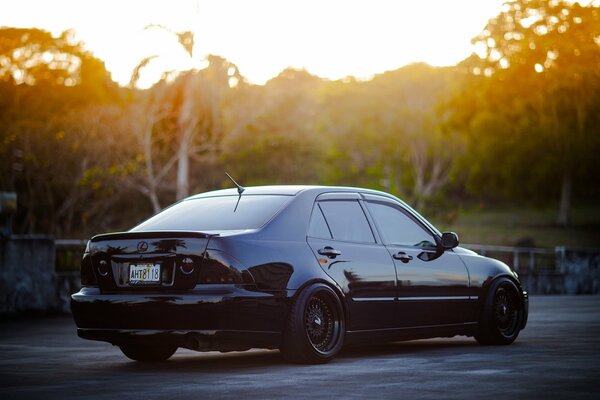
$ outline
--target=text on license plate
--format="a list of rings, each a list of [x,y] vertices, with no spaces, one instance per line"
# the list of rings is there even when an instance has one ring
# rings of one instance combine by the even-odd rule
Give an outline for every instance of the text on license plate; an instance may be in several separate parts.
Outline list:
[[[135,284],[156,283],[160,282],[160,264],[138,264],[136,265],[130,265],[129,278],[131,284]]]

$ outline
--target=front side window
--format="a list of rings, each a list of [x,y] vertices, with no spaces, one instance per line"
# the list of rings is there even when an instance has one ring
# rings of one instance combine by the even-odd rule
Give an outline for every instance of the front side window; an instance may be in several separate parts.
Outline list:
[[[334,240],[374,243],[375,241],[374,237],[363,210],[357,200],[341,201],[343,200],[335,201],[321,201],[319,204],[322,210]]]
[[[424,248],[436,247],[434,236],[419,224],[398,208],[392,205],[374,202],[368,202],[368,207],[375,221],[381,232],[385,244],[394,245],[412,246]]]

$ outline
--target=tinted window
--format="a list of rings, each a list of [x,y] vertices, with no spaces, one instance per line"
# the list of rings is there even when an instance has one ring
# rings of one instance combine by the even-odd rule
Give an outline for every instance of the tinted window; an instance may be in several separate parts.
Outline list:
[[[334,239],[338,240],[358,242],[375,242],[374,237],[364,213],[358,201],[324,201],[319,203]]]
[[[154,216],[132,229],[132,231],[159,230],[191,230],[198,231],[256,229],[263,225],[292,198],[292,196],[270,195],[242,195],[236,208],[239,196],[226,196],[191,199],[180,202]]]
[[[386,244],[407,245],[421,247],[435,247],[435,241],[433,236],[401,210],[391,205],[369,202],[368,207],[380,230]]]
[[[314,204],[313,210],[309,227],[308,236],[312,237],[321,238],[327,238],[331,240],[332,236],[326,222],[322,212],[318,204]]]

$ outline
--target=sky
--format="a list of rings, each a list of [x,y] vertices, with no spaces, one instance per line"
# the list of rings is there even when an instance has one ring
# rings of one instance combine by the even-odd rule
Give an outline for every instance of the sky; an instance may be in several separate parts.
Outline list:
[[[164,71],[201,68],[207,54],[217,54],[233,62],[250,82],[261,84],[277,75],[286,67],[303,68],[323,78],[336,79],[352,76],[362,79],[415,62],[425,62],[437,66],[454,65],[474,52],[470,40],[483,30],[488,20],[499,13],[504,0],[208,0],[1,0],[0,26],[35,27],[51,31],[56,35],[67,29],[75,29],[77,39],[84,42],[85,48],[104,61],[114,80],[122,84],[127,84],[136,65],[145,57],[157,55],[140,79],[139,86],[147,87],[159,79]],[[175,32],[189,30],[195,33],[196,43],[192,60],[166,29],[146,28],[149,24],[159,24]]]

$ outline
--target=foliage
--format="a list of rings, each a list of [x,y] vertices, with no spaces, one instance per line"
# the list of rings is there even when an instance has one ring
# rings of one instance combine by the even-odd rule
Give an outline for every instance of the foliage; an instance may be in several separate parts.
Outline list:
[[[413,64],[395,71],[386,72],[367,82],[335,82],[323,90],[323,97],[325,120],[323,125],[324,133],[333,139],[329,158],[330,166],[330,182],[337,184],[347,182],[353,184],[357,181],[361,184],[381,188],[400,195],[417,204],[420,208],[448,182],[451,162],[459,148],[457,139],[443,127],[443,116],[437,110],[438,103],[451,94],[454,71],[446,68],[436,68],[423,64]]]
[[[253,184],[318,183],[324,150],[316,129],[318,110],[316,94],[323,81],[302,70],[288,69],[262,87],[248,88],[244,95],[235,100],[236,113],[231,115],[230,123],[233,128],[225,140],[222,161],[236,178],[248,185]]]
[[[223,171],[231,173],[242,185],[303,183],[363,186],[395,193],[450,227],[463,207],[519,207],[533,205],[546,210],[559,204],[559,225],[568,224],[571,205],[594,203],[600,194],[596,172],[600,166],[600,28],[598,7],[560,1],[516,0],[509,2],[474,40],[481,51],[451,69],[414,64],[361,81],[351,78],[330,82],[302,70],[288,69],[262,86],[248,84],[235,65],[220,56],[208,56],[205,68],[170,73],[148,90],[137,89],[134,84],[154,56],[144,59],[133,72],[130,88],[117,87],[103,65],[67,32],[57,37],[37,29],[0,28],[0,191],[17,191],[19,207],[14,226],[19,233],[51,233],[65,237],[83,237],[103,231],[125,229],[187,193],[231,186]],[[191,58],[195,44],[192,32],[170,32]]]
[[[3,67],[0,89],[0,187],[4,190],[15,190],[18,194],[17,230],[27,232],[53,232],[66,235],[89,224],[110,226],[114,224],[113,218],[103,218],[101,223],[95,220],[119,199],[110,192],[115,189],[110,181],[98,179],[98,171],[110,170],[111,155],[121,147],[105,140],[104,131],[98,129],[97,122],[103,122],[108,129],[116,129],[119,122],[119,107],[124,94],[112,81],[102,62],[83,50],[80,44],[73,44],[67,31],[56,39],[46,32],[35,29],[2,28],[0,35],[0,62]],[[105,205],[95,199],[106,198]]]
[[[462,130],[469,144],[468,157],[458,164],[463,168],[468,165],[474,166],[468,180],[468,187],[476,192],[484,186],[493,186],[499,189],[488,192],[490,196],[498,192],[507,197],[521,196],[539,201],[550,195],[560,199],[558,223],[564,225],[568,224],[572,188],[595,178],[592,171],[599,167],[597,154],[600,149],[600,138],[597,111],[600,107],[600,14],[598,7],[581,5],[564,1],[517,0],[506,3],[501,14],[490,20],[483,32],[473,42],[484,49],[483,57],[473,56],[462,63],[461,67],[467,74],[463,92],[456,97],[452,105],[454,128]]]

